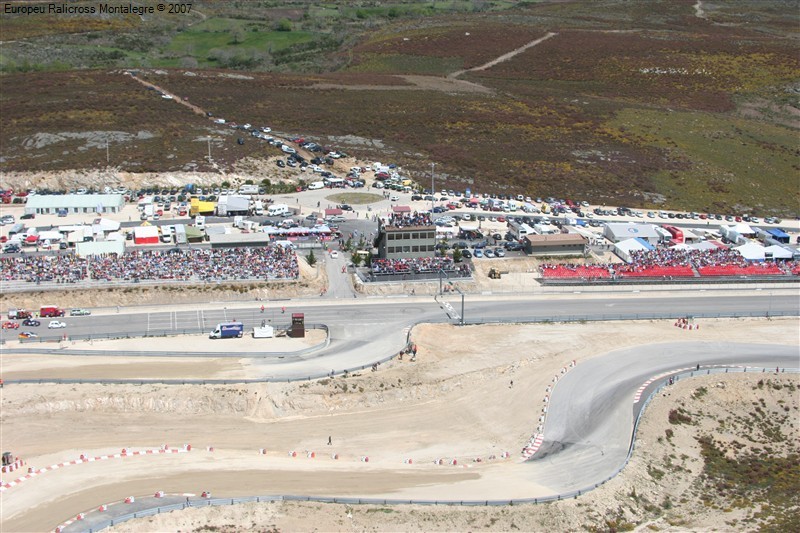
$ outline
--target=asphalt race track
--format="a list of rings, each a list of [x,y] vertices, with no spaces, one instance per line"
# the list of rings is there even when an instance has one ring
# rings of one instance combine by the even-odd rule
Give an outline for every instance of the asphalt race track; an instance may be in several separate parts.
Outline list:
[[[625,463],[631,444],[634,421],[645,404],[634,400],[634,395],[645,382],[659,376],[644,392],[644,397],[667,380],[670,372],[719,367],[800,368],[800,351],[797,346],[688,341],[643,346],[608,353],[579,364],[560,377],[549,401],[543,441],[533,458],[511,470],[496,471],[494,475],[507,476],[505,484],[487,474],[488,486],[496,487],[489,493],[481,493],[482,483],[472,482],[435,484],[393,491],[402,499],[475,500],[520,498],[520,493],[528,490],[524,497],[543,497],[590,488],[616,474]],[[407,333],[414,324],[426,322],[457,322],[461,319],[431,298],[391,298],[328,301],[287,301],[285,314],[279,310],[283,303],[270,303],[264,314],[259,311],[260,303],[232,304],[196,310],[97,314],[90,317],[66,317],[68,335],[100,337],[176,334],[203,334],[203,342],[232,342],[207,340],[207,333],[217,322],[236,319],[251,327],[265,320],[275,325],[288,324],[292,312],[304,312],[307,324],[326,324],[330,332],[330,346],[305,356],[256,359],[264,379],[292,379],[368,364],[394,354],[405,346]],[[768,293],[757,291],[740,294],[604,294],[533,297],[466,296],[465,315],[466,323],[578,320],[627,320],[640,318],[756,316],[775,315],[800,316],[800,300],[792,289]],[[48,331],[41,327],[41,337],[59,338],[64,330]],[[460,296],[445,297],[453,310],[460,310]],[[45,345],[26,343],[21,349],[43,349]],[[539,395],[534,410],[523,415],[535,419]]]
[[[631,443],[633,423],[645,402],[634,403],[634,394],[638,388],[652,377],[682,369],[694,369],[700,364],[702,375],[707,368],[717,366],[740,366],[794,368],[800,367],[800,352],[797,346],[708,342],[685,342],[656,344],[613,352],[584,362],[568,372],[555,387],[549,407],[544,442],[529,462],[538,481],[561,493],[586,487],[611,475],[624,464]],[[669,376],[663,376],[653,387],[667,381]]]
[[[269,302],[264,313],[260,312],[260,303],[228,304],[222,307],[185,311],[98,314],[88,317],[67,317],[63,319],[68,325],[66,329],[47,330],[44,325],[38,328],[39,340],[57,339],[66,333],[71,339],[176,334],[202,334],[205,342],[229,342],[234,352],[235,340],[207,341],[207,333],[219,322],[235,320],[243,322],[246,329],[259,325],[264,320],[276,326],[288,326],[292,312],[304,312],[306,324],[326,324],[330,332],[330,345],[325,350],[301,357],[261,358],[255,363],[264,367],[263,379],[297,379],[367,365],[395,354],[405,346],[408,328],[423,322],[459,322],[460,316],[448,316],[446,309],[432,299],[391,298],[379,300],[299,301]],[[466,296],[464,316],[467,323],[579,320],[612,320],[663,317],[708,316],[731,316],[800,315],[800,299],[789,291],[773,294],[751,293],[746,296],[692,294],[688,295],[569,295],[541,298],[529,297]],[[460,312],[460,296],[444,297],[455,311]],[[23,349],[47,349],[47,345],[35,342],[23,344]],[[195,344],[184,355],[203,350]],[[3,335],[17,335],[12,329]]]

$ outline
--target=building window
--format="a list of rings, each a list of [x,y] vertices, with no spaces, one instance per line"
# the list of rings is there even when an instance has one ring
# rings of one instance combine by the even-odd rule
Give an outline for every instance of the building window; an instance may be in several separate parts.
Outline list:
[[[416,246],[412,246],[412,252],[414,253],[418,253],[420,251],[420,247],[415,245]]]
[[[409,240],[411,238],[411,234],[409,233],[404,233],[402,237],[405,240]]]
[[[410,253],[410,246],[403,246],[403,253]]]
[[[419,232],[413,232],[411,238],[416,240],[420,238],[419,235],[420,235]]]

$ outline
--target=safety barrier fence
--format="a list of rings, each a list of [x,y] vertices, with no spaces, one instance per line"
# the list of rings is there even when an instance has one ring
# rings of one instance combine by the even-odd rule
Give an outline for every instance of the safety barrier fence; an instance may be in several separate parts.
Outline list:
[[[298,355],[315,351],[320,348],[320,344],[294,352],[274,352],[267,354],[254,354],[254,352],[204,352],[196,351],[188,352],[96,350],[89,350],[54,348],[36,348],[15,350],[16,353],[58,353],[62,355],[103,355],[150,356],[171,357],[176,356],[185,357],[189,356],[198,357],[260,357]],[[70,334],[66,337],[68,341],[83,341],[165,337],[183,335],[208,334],[208,328],[196,327],[178,329],[137,331],[120,333],[114,332],[104,333]],[[36,338],[19,339],[19,343],[26,344],[56,343],[64,340],[62,336],[55,337],[41,336]],[[250,320],[245,319],[239,320],[247,329],[257,327],[261,324],[261,320]],[[323,324],[306,324],[305,329],[323,329],[326,333],[326,342],[328,342],[328,326]],[[275,324],[271,324],[276,330],[289,329],[292,324],[288,322],[282,326]]]
[[[211,498],[155,507],[118,516],[99,523],[93,524],[91,528],[83,530],[92,533],[137,518],[141,518],[178,510],[214,506],[234,505],[246,503],[269,503],[281,501],[299,501],[357,505],[405,505],[478,506],[500,506],[526,504],[539,504],[576,498],[597,488],[614,478],[626,467],[635,449],[636,436],[643,414],[655,395],[670,385],[665,381],[654,387],[645,400],[634,421],[629,449],[625,459],[611,474],[599,481],[579,489],[541,497],[492,500],[438,500],[416,499],[396,499],[279,495],[268,495],[233,498]],[[674,382],[692,377],[716,374],[746,373],[763,374],[774,373],[776,368],[756,367],[701,367],[701,369],[676,373],[670,376]],[[785,373],[800,374],[800,369],[794,368],[781,370]]]
[[[185,286],[190,287],[202,287],[224,285],[247,285],[269,283],[295,283],[297,279],[275,278],[235,278],[237,279],[192,280],[168,279],[110,280],[83,280],[61,283],[53,281],[28,282],[24,281],[1,281],[2,293],[30,292],[35,291],[87,290],[119,288],[150,287],[168,286],[173,287]]]
[[[697,285],[723,285],[747,283],[759,284],[764,283],[800,283],[800,278],[795,275],[783,274],[781,275],[710,277],[706,276],[687,278],[687,277],[668,279],[659,276],[655,277],[603,278],[582,278],[578,277],[572,278],[536,278],[542,286],[568,286],[572,287],[595,286],[625,286],[646,284],[656,286],[668,286],[692,284]]]

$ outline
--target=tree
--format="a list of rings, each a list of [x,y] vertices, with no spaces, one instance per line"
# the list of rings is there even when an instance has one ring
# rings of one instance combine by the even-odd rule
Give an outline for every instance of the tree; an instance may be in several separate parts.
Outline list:
[[[292,31],[292,22],[288,19],[284,18],[284,19],[279,20],[275,27],[275,31],[288,32]]]
[[[251,179],[249,179],[245,181],[245,184],[248,185],[253,185],[254,183],[255,182]]]
[[[231,32],[231,38],[233,44],[240,44],[245,41],[246,35],[245,30],[240,27],[236,27]]]
[[[306,257],[307,262],[310,266],[314,266],[316,263],[316,258],[312,249]]]
[[[356,252],[351,256],[351,260],[354,266],[358,267],[362,261],[362,255]]]
[[[223,181],[221,185],[222,188],[230,188],[231,185],[229,181],[225,180],[227,181]]]
[[[463,255],[460,248],[454,248],[453,253],[453,261],[457,263],[462,261],[463,257]]]

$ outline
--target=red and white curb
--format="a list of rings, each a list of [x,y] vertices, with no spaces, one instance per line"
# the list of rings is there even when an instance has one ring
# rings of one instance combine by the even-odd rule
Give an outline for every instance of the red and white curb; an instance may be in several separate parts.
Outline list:
[[[642,385],[639,388],[635,393],[633,402],[634,404],[639,402],[641,398],[642,394],[647,387],[654,382],[660,379],[668,376],[672,374],[692,370],[692,367],[687,367],[668,371],[653,377],[648,380]]]
[[[539,449],[544,440],[544,428],[547,415],[550,396],[560,379],[564,377],[568,371],[577,365],[576,360],[572,360],[569,364],[561,369],[560,373],[555,375],[552,380],[552,384],[547,386],[545,392],[543,399],[543,405],[536,430],[531,436],[526,445],[522,448],[521,455],[523,461],[530,459]]]
[[[27,480],[45,473],[51,471],[66,467],[68,466],[133,456],[173,453],[183,453],[191,451],[191,445],[184,445],[183,447],[177,448],[171,448],[167,446],[163,446],[157,449],[150,449],[130,451],[126,448],[122,449],[120,453],[108,455],[90,456],[83,454],[77,459],[55,464],[38,469],[31,467],[28,468],[28,473],[13,481],[0,483],[0,492],[3,492],[22,483]]]

